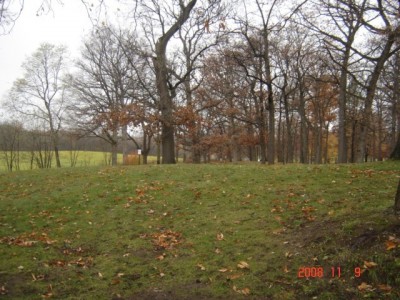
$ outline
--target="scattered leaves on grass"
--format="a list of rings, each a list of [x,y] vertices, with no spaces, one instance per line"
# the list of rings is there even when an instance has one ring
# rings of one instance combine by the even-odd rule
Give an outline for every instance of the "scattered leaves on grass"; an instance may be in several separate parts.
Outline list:
[[[49,262],[48,264],[49,266],[62,267],[69,267],[74,265],[80,267],[84,269],[91,267],[93,264],[93,259],[92,257],[84,258],[81,257],[77,259],[69,261],[63,260],[54,260]]]
[[[312,215],[312,212],[316,211],[316,208],[315,208],[311,206],[303,206],[305,207],[301,207],[303,208],[301,209],[304,215],[304,218],[309,221],[310,221],[310,222],[315,220],[315,216]]]
[[[39,242],[41,242],[46,245],[50,245],[56,242],[56,240],[53,240],[48,237],[47,233],[41,233],[41,234],[34,232],[30,233],[24,233],[16,237],[4,237],[0,239],[0,243],[2,243],[10,245],[14,245],[24,247],[30,247]]]
[[[181,233],[172,231],[168,229],[169,230],[166,230],[148,235],[153,239],[153,243],[156,248],[163,249],[171,249],[182,242],[182,235]],[[147,235],[141,235],[141,237],[147,237]]]

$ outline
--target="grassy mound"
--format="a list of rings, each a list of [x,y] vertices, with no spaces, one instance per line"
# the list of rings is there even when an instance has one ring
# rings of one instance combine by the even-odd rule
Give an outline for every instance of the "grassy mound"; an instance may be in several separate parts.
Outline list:
[[[374,164],[313,166],[293,165],[282,166],[240,165],[193,165],[72,168],[28,171],[0,174],[0,298],[8,299],[43,298],[66,299],[221,299],[235,298],[262,299],[399,299],[400,293],[400,223],[391,210],[400,170],[399,163],[387,162]]]

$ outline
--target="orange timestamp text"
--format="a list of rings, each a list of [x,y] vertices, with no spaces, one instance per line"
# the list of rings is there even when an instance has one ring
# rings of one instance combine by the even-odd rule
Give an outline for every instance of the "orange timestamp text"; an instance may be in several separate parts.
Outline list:
[[[342,270],[340,266],[330,267],[330,269],[326,270],[321,266],[314,266],[310,267],[306,266],[303,266],[298,269],[298,278],[322,278],[326,277],[331,278],[340,278],[342,275]],[[354,270],[354,276],[356,277],[360,277],[362,273],[362,271],[360,267],[355,267]]]

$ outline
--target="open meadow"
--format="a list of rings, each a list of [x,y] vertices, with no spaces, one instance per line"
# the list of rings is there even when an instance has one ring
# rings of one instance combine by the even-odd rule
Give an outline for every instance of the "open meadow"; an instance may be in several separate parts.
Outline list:
[[[287,165],[265,166],[254,164],[215,164],[193,165],[189,164],[105,167],[81,167],[0,173],[0,299],[280,299],[400,299],[400,222],[391,209],[400,173],[400,162],[379,163],[336,165]]]

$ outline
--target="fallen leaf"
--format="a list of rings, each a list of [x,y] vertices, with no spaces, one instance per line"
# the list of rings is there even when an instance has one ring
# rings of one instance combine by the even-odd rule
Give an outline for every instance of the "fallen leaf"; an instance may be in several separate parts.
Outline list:
[[[364,261],[364,267],[367,268],[372,268],[377,266],[378,264],[374,262],[370,261],[372,262]]]
[[[289,272],[288,268],[286,264],[283,271],[285,272],[283,273],[289,273],[290,271]]]
[[[249,269],[249,265],[248,263],[244,261],[240,261],[237,266],[241,269]]]
[[[386,250],[389,251],[395,248],[396,248],[397,244],[392,241],[388,240],[390,241],[386,241],[385,246],[386,244]]]
[[[218,270],[218,271],[223,273],[228,271],[228,269],[226,268],[222,268]]]
[[[234,285],[233,288],[234,291],[240,294],[247,295],[251,294],[250,293],[250,289],[249,288],[239,289]]]
[[[373,290],[372,286],[367,284],[368,283],[363,282],[357,287],[359,291],[371,291]]]
[[[5,287],[6,286],[1,286],[0,289],[0,295],[5,295],[9,292],[8,291]]]
[[[241,277],[243,275],[241,274],[231,274],[227,276],[228,279],[233,280]]]
[[[218,241],[222,241],[224,238],[224,237],[223,233],[219,233],[219,235],[218,233],[216,237]]]
[[[197,264],[197,267],[201,269],[203,271],[207,269],[201,264]]]
[[[101,278],[103,278],[103,277],[102,273],[98,272],[98,276]]]
[[[388,285],[384,284],[379,284],[378,287],[381,291],[388,292],[390,292],[392,289],[392,287]]]
[[[221,252],[222,251],[218,248],[216,248],[215,251],[216,254],[220,254]]]

